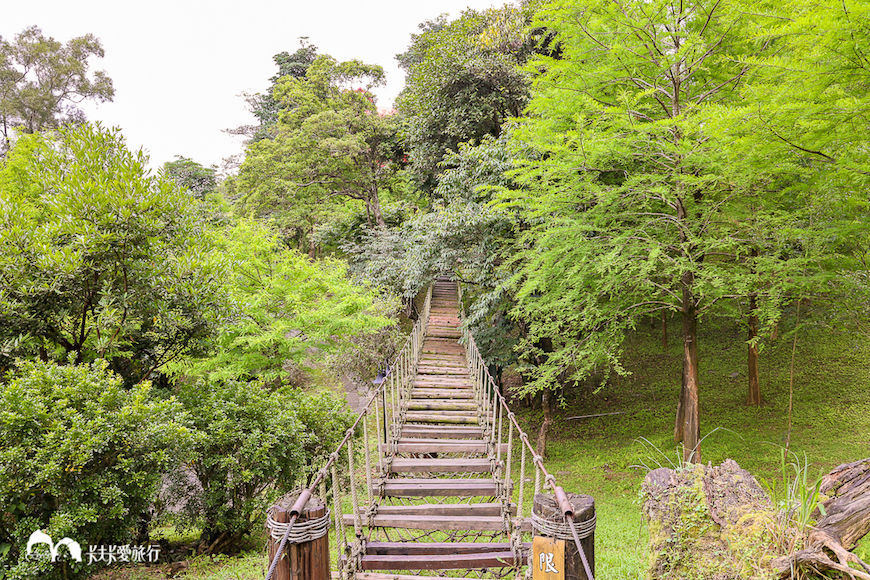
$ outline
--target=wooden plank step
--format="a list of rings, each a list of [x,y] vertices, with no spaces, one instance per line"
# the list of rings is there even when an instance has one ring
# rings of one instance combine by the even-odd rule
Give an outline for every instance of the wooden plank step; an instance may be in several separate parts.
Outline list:
[[[416,515],[383,515],[377,514],[369,523],[369,527],[385,527],[430,530],[463,530],[486,531],[501,531],[504,526],[503,518],[499,516],[462,516],[458,515],[440,516]],[[352,514],[349,521],[353,522]]]
[[[389,479],[384,483],[383,495],[387,497],[494,497],[498,491],[498,487],[495,481],[491,479],[463,479],[429,478],[416,479],[412,478]]]
[[[396,445],[396,453],[487,453],[488,449],[486,443],[482,441],[474,441],[454,440],[403,438]],[[389,452],[391,448],[390,444],[380,444],[380,451],[385,452]],[[501,452],[506,455],[508,444],[501,444]]]
[[[402,429],[401,434],[402,438],[414,439],[419,438],[423,439],[436,437],[442,439],[460,440],[477,439],[482,439],[483,435],[482,429],[476,428],[472,431],[459,431],[453,430],[459,427],[455,425],[422,425],[418,427],[436,427],[436,430],[420,429],[416,426],[406,426]]]
[[[412,410],[434,410],[457,411],[476,411],[478,405],[473,402],[446,401],[416,400],[411,399],[408,403],[407,409]]]
[[[469,373],[467,368],[454,368],[446,367],[424,366],[418,366],[417,373],[418,375],[434,375],[463,376],[467,377]]]
[[[411,391],[411,399],[457,399],[468,400],[474,398],[474,393],[472,389],[462,390],[464,389],[437,389],[415,388]]]
[[[464,458],[460,460],[452,459],[422,458],[424,459],[393,458],[390,469],[392,473],[487,473],[491,471],[492,465],[490,460],[486,458]]]
[[[419,412],[408,412],[405,417],[407,423],[446,423],[453,424],[474,425],[478,424],[478,416],[464,415],[459,416],[455,415],[437,415],[429,413]]]
[[[511,544],[506,542],[373,542],[366,542],[366,553],[382,555],[422,555],[478,553],[507,551],[511,550]]]
[[[456,375],[446,375],[438,377],[434,377],[430,375],[420,375],[413,380],[412,384],[422,383],[426,384],[445,385],[451,387],[471,387],[472,383],[470,378]]]
[[[478,569],[496,567],[510,567],[514,565],[514,555],[509,549],[509,551],[450,555],[365,555],[361,557],[360,566],[361,570],[435,570],[458,569]]]
[[[410,506],[400,505],[382,505],[377,508],[377,514],[394,516],[399,515],[440,516],[467,516],[498,517],[502,516],[500,503],[440,504],[436,503]],[[512,514],[516,514],[516,506],[511,505]],[[352,514],[345,514],[345,518],[349,515],[353,524]]]

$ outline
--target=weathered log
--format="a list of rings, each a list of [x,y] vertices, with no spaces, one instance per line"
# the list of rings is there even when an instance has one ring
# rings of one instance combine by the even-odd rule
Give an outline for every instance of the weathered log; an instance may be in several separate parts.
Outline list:
[[[870,532],[870,458],[839,465],[822,478],[820,492],[828,498],[823,503],[825,516],[817,508],[811,517],[817,518],[817,523],[808,535],[805,548],[793,554],[777,558],[773,563],[775,569],[785,576],[794,568],[801,565],[837,570],[863,580],[870,580],[870,567],[851,551],[860,539]],[[848,566],[850,562],[863,568],[863,572]],[[828,549],[836,558],[835,562],[824,550]]]
[[[781,528],[784,519],[777,514],[763,490],[749,473],[730,460],[717,467],[697,465],[681,470],[657,469],[648,474],[643,485],[644,513],[650,524],[651,578],[749,578],[792,577],[802,569],[837,570],[854,579],[870,580],[870,568],[849,550],[870,530],[870,458],[853,463],[840,465],[823,478],[821,489],[824,511],[818,510],[811,516],[818,520],[803,540],[800,550],[789,554],[783,553],[792,542],[777,542],[777,537],[800,537],[803,531]]]

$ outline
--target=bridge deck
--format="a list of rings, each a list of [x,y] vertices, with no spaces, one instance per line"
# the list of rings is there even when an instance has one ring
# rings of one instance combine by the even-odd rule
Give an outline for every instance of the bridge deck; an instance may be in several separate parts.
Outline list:
[[[504,498],[503,484],[495,476],[497,452],[507,453],[507,444],[498,445],[487,439],[483,411],[479,408],[464,347],[460,344],[460,314],[456,282],[437,281],[433,289],[429,323],[404,412],[404,420],[393,442],[380,446],[389,467],[387,478],[380,484],[380,499],[376,512],[368,518],[366,548],[360,563],[361,570],[394,572],[390,574],[357,573],[357,580],[422,580],[425,576],[396,574],[403,571],[474,570],[511,568],[524,556],[513,553],[506,529],[517,508]],[[345,516],[345,524],[352,525],[354,516]]]

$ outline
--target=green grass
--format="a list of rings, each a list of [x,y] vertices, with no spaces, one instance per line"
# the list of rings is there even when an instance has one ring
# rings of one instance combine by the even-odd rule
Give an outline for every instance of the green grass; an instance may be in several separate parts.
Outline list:
[[[626,360],[631,376],[616,379],[596,393],[594,386],[566,391],[565,406],[557,412],[551,431],[545,465],[567,491],[592,495],[596,501],[598,524],[596,535],[597,580],[634,580],[646,577],[648,536],[641,514],[638,492],[647,468],[679,461],[679,452],[672,435],[681,374],[681,347],[677,319],[672,319],[668,350],[661,349],[659,329],[641,328],[626,345]],[[763,404],[759,408],[745,406],[747,388],[745,331],[726,324],[707,322],[701,324],[700,351],[701,389],[700,395],[703,461],[717,464],[730,457],[757,476],[769,479],[779,477],[781,447],[786,443],[792,337],[786,335],[766,344],[760,359]],[[867,457],[870,446],[870,347],[863,337],[813,326],[803,329],[798,338],[795,369],[793,422],[790,449],[802,458],[806,453],[812,478],[842,463]],[[216,561],[206,558],[194,559],[183,578],[199,580],[225,579],[252,580],[264,577],[266,564],[262,550]],[[94,577],[100,580],[147,580],[163,577],[131,567],[114,571],[126,575]],[[517,408],[521,423],[534,441],[540,421],[540,411]],[[855,551],[866,560],[870,555],[870,538],[866,538]],[[615,412],[622,414],[573,420],[566,417]],[[529,513],[533,483],[526,484],[525,513]],[[787,318],[780,329],[785,333],[795,324]],[[515,479],[518,483],[519,454],[515,455]],[[535,477],[529,468],[525,477]]]
[[[566,392],[566,407],[560,410],[553,425],[545,464],[567,491],[592,495],[597,504],[596,560],[599,580],[633,579],[645,577],[647,540],[637,493],[647,469],[679,462],[679,451],[672,438],[681,374],[681,337],[671,334],[667,351],[660,346],[660,329],[637,331],[625,348],[631,376],[616,380],[595,394],[593,387]],[[700,407],[703,461],[717,464],[730,457],[756,476],[771,479],[779,476],[781,447],[786,443],[792,337],[781,338],[766,345],[760,359],[763,405],[748,408],[745,334],[737,328],[703,324],[699,347],[701,378]],[[870,348],[865,340],[846,333],[811,327],[802,330],[798,338],[795,367],[793,417],[790,450],[809,459],[811,479],[840,464],[867,457],[870,446]],[[522,418],[531,437],[540,423],[539,412],[525,412]],[[621,411],[619,415],[570,420],[566,417]],[[865,538],[857,551],[866,554],[870,549],[870,539]]]

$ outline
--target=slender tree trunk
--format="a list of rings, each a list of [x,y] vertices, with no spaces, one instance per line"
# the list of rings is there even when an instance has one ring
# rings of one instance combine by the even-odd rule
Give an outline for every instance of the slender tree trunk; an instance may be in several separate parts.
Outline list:
[[[699,378],[697,336],[697,315],[692,288],[694,277],[692,272],[686,272],[682,278],[683,294],[682,298],[683,332],[683,363],[682,386],[677,411],[675,430],[675,442],[682,442],[683,450],[683,461],[689,463],[701,463],[699,411]]]
[[[661,317],[662,333],[661,337],[662,347],[665,352],[668,348],[667,323],[667,314],[665,310],[661,310]]]
[[[308,255],[311,260],[316,260],[316,244],[314,238],[314,226],[312,226],[308,241],[309,242]]]
[[[371,204],[372,210],[377,226],[380,227],[385,228],[386,224],[382,214],[379,200],[379,196],[377,186],[373,186],[371,193]]]
[[[548,388],[542,391],[542,408],[544,418],[537,437],[535,453],[544,458],[546,451],[546,443],[548,430],[552,421],[550,406],[550,393]]]
[[[543,421],[539,431],[536,446],[536,453],[543,457],[546,451],[546,443],[549,426],[552,422],[551,411],[551,394],[549,389],[542,390],[542,399]],[[548,337],[540,340],[537,345],[546,353],[536,359],[538,365],[544,364],[549,355],[548,353],[552,353],[554,349],[552,340]]]
[[[748,355],[748,392],[747,405],[754,406],[759,406],[761,402],[758,362],[758,347],[756,341],[758,333],[757,298],[756,293],[751,293],[749,299],[749,334]]]

